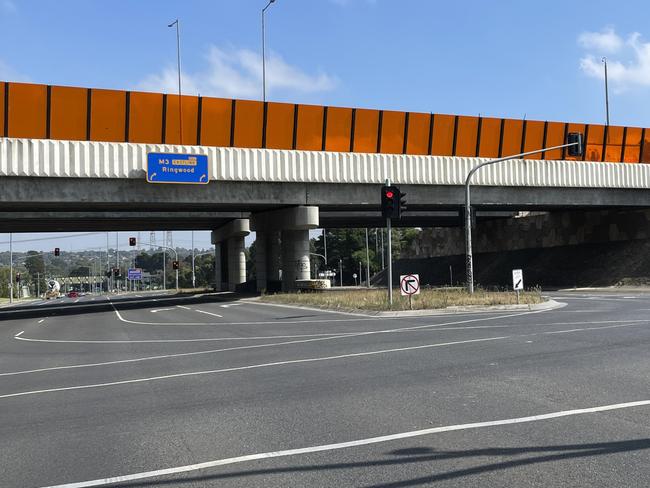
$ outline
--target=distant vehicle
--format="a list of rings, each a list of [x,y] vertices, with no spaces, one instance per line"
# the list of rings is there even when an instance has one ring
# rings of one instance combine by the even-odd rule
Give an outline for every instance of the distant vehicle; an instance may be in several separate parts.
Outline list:
[[[48,288],[45,294],[45,298],[48,300],[52,298],[58,298],[61,296],[60,291],[60,285],[57,280],[50,279],[52,280],[48,280],[47,285]]]
[[[68,298],[78,298],[79,296],[78,292],[74,291],[69,291],[67,295]]]

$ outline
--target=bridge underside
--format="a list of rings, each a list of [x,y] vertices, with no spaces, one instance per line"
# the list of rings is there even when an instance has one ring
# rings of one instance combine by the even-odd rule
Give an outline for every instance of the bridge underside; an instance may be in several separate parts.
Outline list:
[[[382,225],[379,204],[379,185],[367,184],[293,183],[270,183],[219,181],[200,186],[155,185],[133,179],[58,178],[10,177],[0,179],[0,225],[4,232],[13,232],[150,229],[155,230],[214,229],[233,219],[248,218],[249,214],[296,206],[314,206],[320,209],[320,227],[378,227]],[[650,208],[650,192],[640,189],[499,187],[475,186],[472,190],[472,204],[477,210],[477,219],[506,218],[516,211],[544,211],[581,209]],[[462,224],[459,215],[464,203],[463,187],[455,185],[400,185],[407,194],[408,210],[398,225],[412,227],[456,226]]]

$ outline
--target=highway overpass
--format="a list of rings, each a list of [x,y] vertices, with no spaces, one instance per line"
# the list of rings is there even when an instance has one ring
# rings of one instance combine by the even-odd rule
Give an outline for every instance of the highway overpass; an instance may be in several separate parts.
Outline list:
[[[429,227],[460,224],[459,213],[464,201],[462,184],[469,169],[487,159],[562,144],[568,132],[583,132],[587,149],[579,161],[559,149],[485,168],[475,176],[472,198],[481,218],[496,218],[513,211],[602,208],[650,208],[650,153],[650,131],[640,128],[402,112],[182,96],[148,93],[39,85],[0,82],[0,195],[0,222],[5,232],[54,230],[213,229],[221,282],[232,288],[244,278],[243,239],[251,228],[266,245],[257,262],[259,289],[266,288],[266,275],[275,280],[281,267],[286,287],[291,287],[294,279],[309,277],[308,230],[318,227],[380,226],[379,188],[388,178],[408,193],[409,210],[401,225]],[[167,185],[146,183],[146,165],[148,152],[206,154],[211,174],[207,185]]]

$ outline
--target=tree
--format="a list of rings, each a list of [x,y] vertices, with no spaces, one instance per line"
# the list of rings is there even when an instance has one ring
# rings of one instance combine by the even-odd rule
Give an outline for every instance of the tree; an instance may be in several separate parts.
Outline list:
[[[29,274],[34,278],[40,274],[42,277],[45,273],[45,263],[42,254],[36,251],[28,251],[27,254],[28,257],[25,260],[24,264]]]

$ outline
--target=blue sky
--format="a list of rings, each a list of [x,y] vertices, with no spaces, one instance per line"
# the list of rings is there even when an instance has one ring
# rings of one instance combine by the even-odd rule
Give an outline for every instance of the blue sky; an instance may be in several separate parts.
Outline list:
[[[604,112],[601,56],[607,56],[610,66],[610,107],[612,124],[648,126],[650,83],[650,4],[646,1],[538,1],[496,0],[492,1],[340,0],[278,0],[267,10],[267,98],[273,100],[444,113],[580,121],[603,123]],[[260,38],[260,10],[267,2],[255,0],[134,1],[0,0],[0,79],[80,86],[175,91],[176,33],[166,25],[178,17],[181,23],[184,92],[206,95],[261,99]],[[97,245],[93,236],[76,240],[76,245]],[[209,243],[205,233],[198,241]]]

